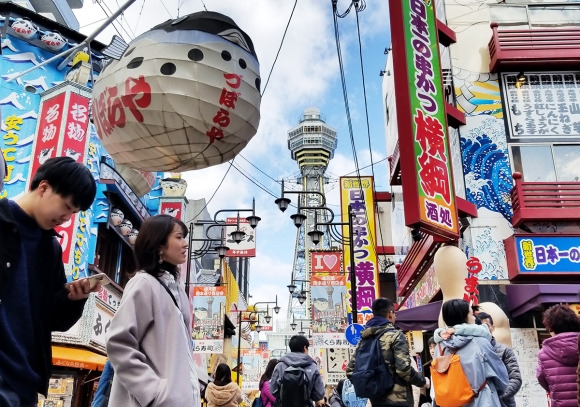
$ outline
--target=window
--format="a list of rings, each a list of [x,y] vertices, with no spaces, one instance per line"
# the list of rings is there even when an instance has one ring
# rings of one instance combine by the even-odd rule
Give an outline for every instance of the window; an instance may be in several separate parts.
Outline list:
[[[490,7],[490,21],[499,23],[499,29],[526,29],[546,27],[571,27],[580,26],[580,5],[574,4],[545,4],[513,5],[496,5]]]
[[[552,182],[556,181],[565,182],[576,182],[580,181],[580,144],[538,144],[534,145],[512,145],[511,150],[513,166],[513,170],[522,173],[524,181],[531,182]]]

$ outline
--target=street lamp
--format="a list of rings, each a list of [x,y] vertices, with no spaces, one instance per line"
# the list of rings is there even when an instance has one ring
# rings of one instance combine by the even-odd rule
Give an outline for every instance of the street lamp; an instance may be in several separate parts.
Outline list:
[[[187,263],[186,288],[189,297],[189,291],[191,275],[191,259],[196,259],[204,256],[209,253],[217,253],[220,259],[220,269],[221,267],[221,260],[225,257],[229,247],[226,246],[226,228],[228,224],[226,221],[218,219],[219,214],[227,212],[237,212],[236,230],[231,233],[232,240],[238,244],[245,238],[245,233],[240,228],[240,213],[245,212],[251,212],[251,216],[245,217],[252,229],[256,228],[261,218],[255,215],[255,198],[253,200],[251,209],[224,209],[217,211],[214,215],[213,220],[200,220],[190,223],[189,228],[189,258]],[[208,226],[205,229],[205,238],[193,238],[194,226]],[[221,234],[220,238],[214,238],[210,236],[210,230],[215,227],[221,227]],[[202,243],[200,248],[194,250],[192,243],[197,241]]]
[[[350,268],[349,275],[351,286],[351,295],[352,323],[358,323],[357,314],[356,279],[354,249],[353,225],[355,214],[352,205],[348,204],[348,222],[331,222],[334,218],[334,212],[329,208],[322,208],[330,213],[330,222],[318,222],[317,217],[317,213],[315,212],[314,228],[308,234],[314,244],[318,244],[322,238],[323,232],[318,230],[318,226],[328,226],[328,234],[335,240],[344,244],[348,244],[350,257]],[[334,229],[337,226],[348,226],[348,236],[346,238]]]
[[[333,222],[334,218],[334,213],[330,208],[326,207],[325,195],[317,191],[284,191],[284,184],[282,181],[282,196],[274,201],[282,212],[287,209],[291,201],[283,194],[314,195],[320,196],[320,203],[307,206],[298,206],[298,210],[297,214],[291,216],[296,226],[300,227],[307,218],[302,214],[301,210],[314,210],[314,225],[313,229],[307,233],[310,237],[313,244],[318,245],[324,236],[324,232],[318,229],[318,226],[328,226],[327,231],[329,236],[336,241],[349,245],[350,261],[350,270],[349,274],[351,286],[351,303],[353,324],[357,322],[356,274],[355,273],[355,266],[353,236],[353,220],[355,216],[352,205],[348,205],[348,222]],[[318,222],[318,210],[326,211],[329,215],[329,220],[326,222]],[[348,237],[344,236],[334,228],[338,226],[348,226]],[[292,294],[296,288],[293,281],[288,287]],[[305,295],[301,305],[306,300]],[[300,303],[301,298],[299,295],[298,299]]]
[[[256,310],[254,304],[254,310],[249,312],[248,317],[244,320],[242,313],[247,311],[242,310],[238,310],[238,333],[239,337],[238,339],[237,362],[237,368],[238,368],[236,381],[238,385],[240,384],[241,366],[241,344],[242,336],[241,338],[242,326],[242,322],[246,322],[252,325],[256,324],[255,328],[256,332],[260,332],[262,327],[259,324],[259,319],[257,316],[254,320],[252,315],[263,313],[267,313],[267,311],[262,311]],[[277,305],[277,298],[276,303]],[[278,309],[279,312],[279,306]]]
[[[296,295],[297,300],[298,300],[300,305],[303,305],[307,298],[306,293],[304,289],[304,283],[303,285],[302,283],[300,292]],[[310,282],[307,280],[293,279],[291,284],[287,286],[289,291],[292,296],[296,290],[297,286],[293,283],[297,282],[308,283]]]

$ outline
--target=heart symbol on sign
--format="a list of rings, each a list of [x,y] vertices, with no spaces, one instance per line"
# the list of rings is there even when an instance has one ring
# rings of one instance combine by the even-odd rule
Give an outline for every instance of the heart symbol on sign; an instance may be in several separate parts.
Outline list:
[[[337,262],[337,256],[335,255],[324,255],[323,260],[323,261],[328,268],[331,269],[334,267]]]

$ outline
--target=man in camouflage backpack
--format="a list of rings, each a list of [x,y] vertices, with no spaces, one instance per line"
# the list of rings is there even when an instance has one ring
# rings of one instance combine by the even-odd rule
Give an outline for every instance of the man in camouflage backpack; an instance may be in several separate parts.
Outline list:
[[[387,329],[380,337],[383,358],[394,381],[394,386],[391,391],[378,398],[370,398],[372,407],[413,406],[412,386],[429,388],[429,380],[420,375],[411,365],[409,348],[405,335],[393,325],[396,319],[393,302],[386,298],[378,298],[372,303],[373,318],[368,321],[362,333],[363,340],[381,331]],[[346,370],[347,377],[351,377],[355,369],[355,356],[350,361]]]

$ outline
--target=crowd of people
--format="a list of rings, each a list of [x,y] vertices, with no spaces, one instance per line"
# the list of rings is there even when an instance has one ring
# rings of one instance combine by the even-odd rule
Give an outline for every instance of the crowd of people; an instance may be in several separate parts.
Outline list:
[[[279,359],[270,360],[259,382],[260,407],[353,407],[424,406],[514,407],[522,381],[517,359],[513,351],[493,337],[495,328],[492,316],[484,312],[474,313],[474,308],[462,299],[451,299],[442,305],[442,316],[446,327],[437,330],[427,344],[436,369],[430,375],[418,371],[405,336],[396,326],[396,314],[393,301],[379,297],[372,304],[373,317],[367,323],[358,346],[346,369],[345,376],[326,398],[322,376],[315,362],[308,354],[309,342],[305,336],[295,335],[289,341],[290,352]],[[46,395],[50,376],[51,331],[67,331],[79,319],[88,296],[99,288],[82,279],[66,285],[61,249],[54,228],[68,221],[73,214],[89,208],[96,194],[95,181],[87,168],[67,156],[46,160],[33,176],[29,190],[17,200],[0,199],[0,364],[0,407],[36,407],[38,393]],[[138,270],[125,287],[123,300],[111,323],[106,345],[109,361],[102,376],[93,406],[154,407],[201,406],[202,395],[192,356],[191,315],[187,296],[179,281],[179,265],[185,263],[188,251],[187,228],[183,222],[169,215],[155,215],[144,220],[135,243],[134,252]],[[580,318],[566,305],[554,305],[544,312],[543,323],[550,337],[543,341],[538,357],[536,378],[549,395],[553,407],[571,407],[580,405],[580,366],[578,357],[580,341]],[[223,362],[216,367],[203,395],[203,401],[209,407],[231,407],[241,405],[243,397],[240,387],[233,381],[230,367]],[[455,356],[471,391],[466,402],[449,401],[440,369],[444,361],[453,361]],[[371,389],[377,378],[371,374],[361,383],[359,373],[366,374],[375,354],[368,354],[367,340],[377,344],[380,363],[390,380],[388,387]],[[368,400],[360,396],[357,386],[364,386]]]

